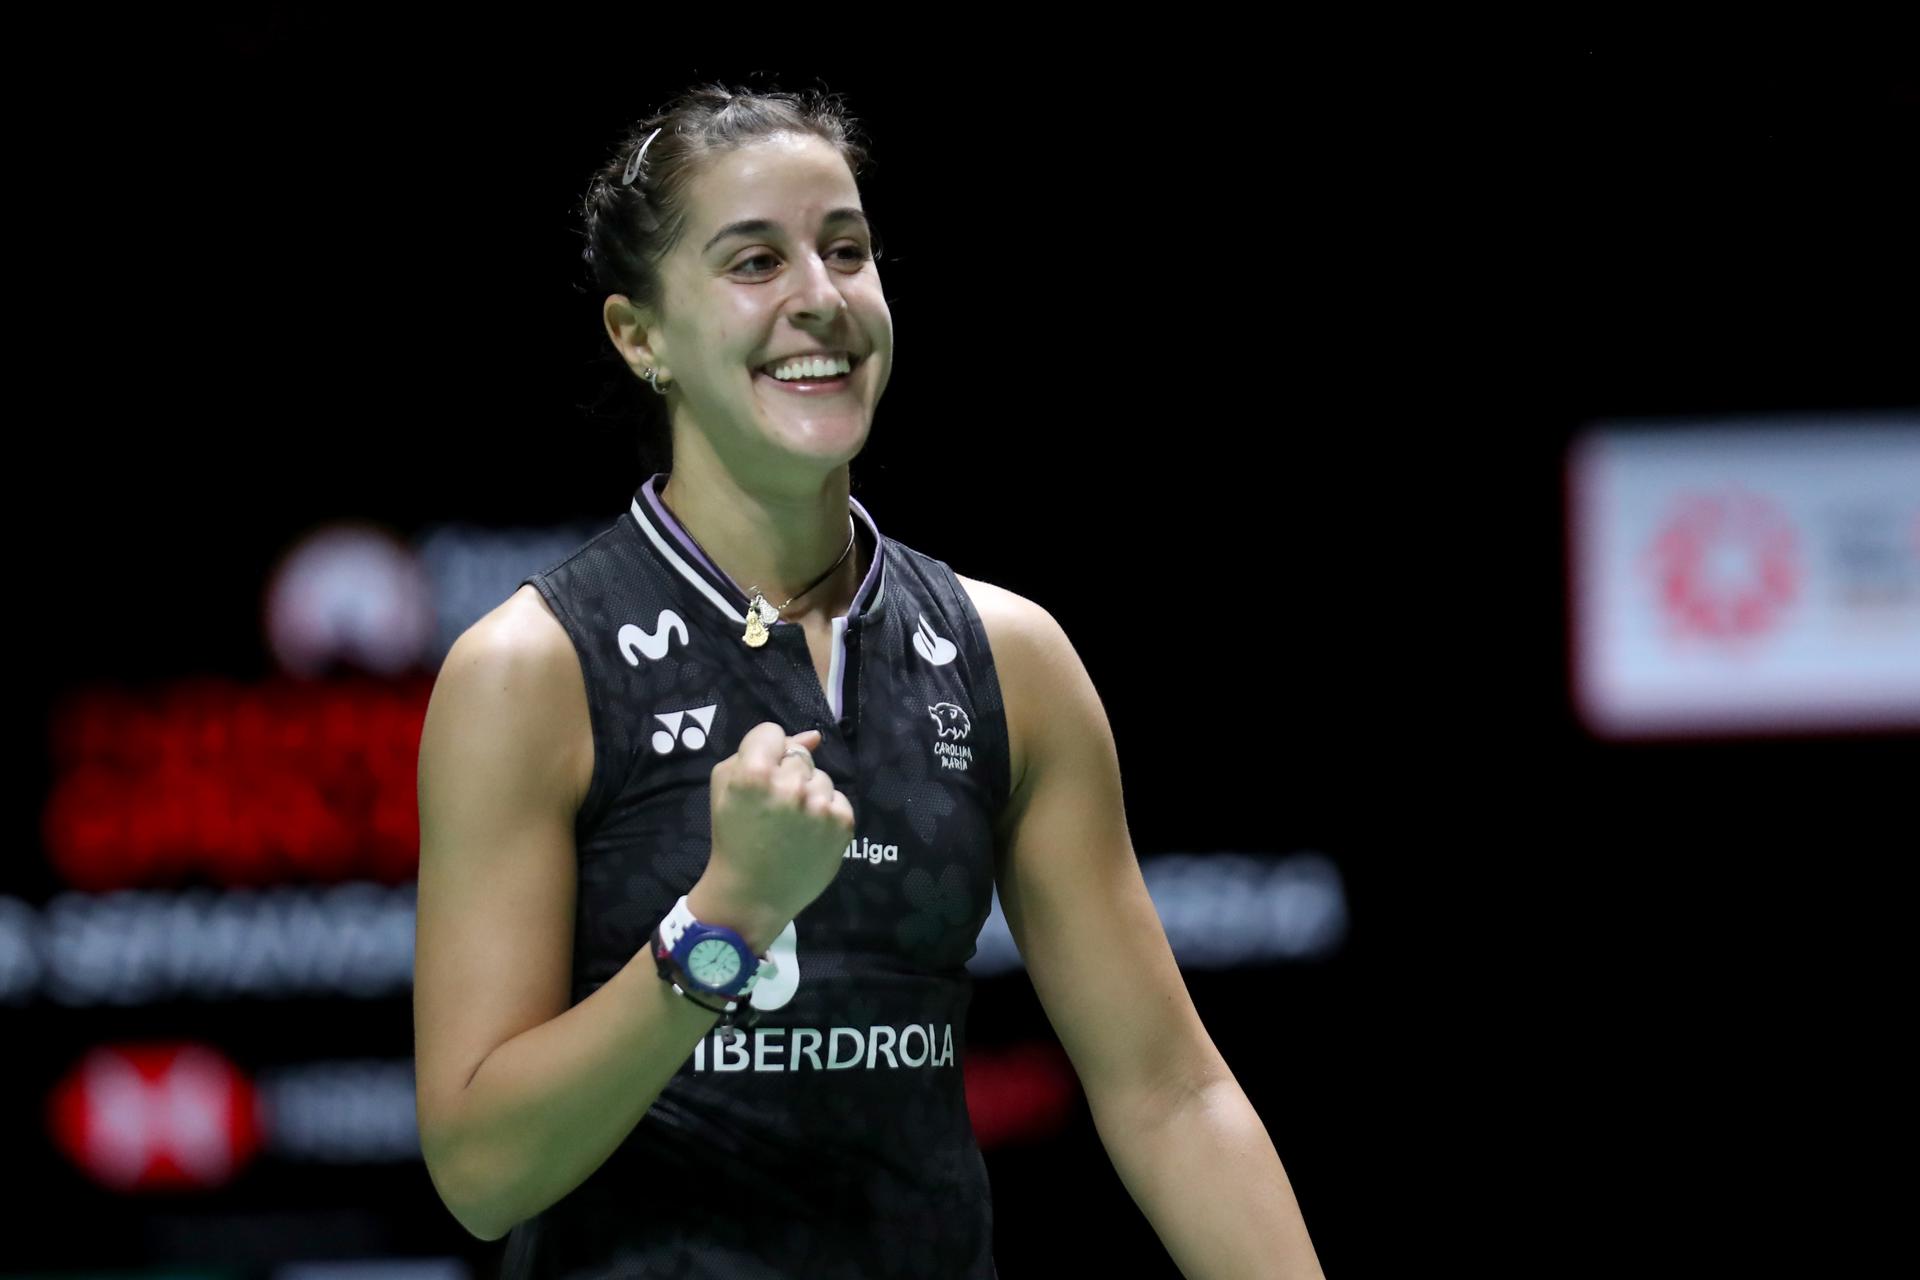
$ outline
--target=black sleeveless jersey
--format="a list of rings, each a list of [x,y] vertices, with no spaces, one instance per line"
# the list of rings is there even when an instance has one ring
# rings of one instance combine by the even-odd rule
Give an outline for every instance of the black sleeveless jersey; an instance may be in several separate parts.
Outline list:
[[[651,930],[703,873],[710,851],[709,773],[759,721],[823,731],[815,761],[850,799],[856,826],[836,879],[772,944],[777,971],[751,994],[761,1020],[753,1030],[716,1029],[702,1040],[625,1142],[574,1191],[508,1234],[502,1277],[646,1277],[650,1280],[928,1280],[994,1277],[989,1179],[968,1118],[961,1065],[972,980],[965,967],[992,904],[994,823],[1008,797],[1011,767],[1001,690],[981,620],[949,566],[881,535],[864,505],[849,502],[872,563],[845,617],[834,619],[831,673],[824,691],[800,626],[777,620],[759,649],[743,643],[748,597],[705,553],[658,498],[666,472],[652,475],[617,522],[550,569],[530,577],[572,638],[584,672],[595,752],[591,785],[576,817],[578,887],[571,997],[579,1003],[646,948]]]

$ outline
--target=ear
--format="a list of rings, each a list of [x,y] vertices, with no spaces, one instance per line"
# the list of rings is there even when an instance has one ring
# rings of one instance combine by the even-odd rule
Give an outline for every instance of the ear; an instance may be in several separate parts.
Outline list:
[[[603,304],[603,323],[610,340],[621,357],[637,375],[642,370],[656,366],[657,354],[654,348],[657,331],[649,314],[633,305],[626,295],[614,294],[607,297]]]

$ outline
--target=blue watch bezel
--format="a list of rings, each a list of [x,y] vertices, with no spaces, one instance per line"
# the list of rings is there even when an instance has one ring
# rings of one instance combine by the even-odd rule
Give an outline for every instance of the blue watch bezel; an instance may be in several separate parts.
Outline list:
[[[703,993],[736,1000],[754,975],[761,961],[741,934],[731,928],[696,921],[685,929],[670,951],[670,959],[689,987]],[[741,967],[732,983],[725,987],[717,988],[706,985],[692,975],[688,966],[691,950],[700,943],[716,937],[728,943],[740,958]]]

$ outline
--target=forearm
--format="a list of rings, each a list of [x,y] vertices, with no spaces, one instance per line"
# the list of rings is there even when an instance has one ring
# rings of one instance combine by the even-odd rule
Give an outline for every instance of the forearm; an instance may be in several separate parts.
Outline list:
[[[678,995],[654,972],[651,957],[642,952],[598,990],[560,1015],[501,1044],[483,1059],[464,1091],[458,1124],[430,1160],[429,1170],[449,1209],[475,1236],[492,1241],[579,1186],[624,1141],[718,1017]]]
[[[1178,1103],[1157,1108],[1137,1103],[1093,1103],[1095,1125],[1119,1176],[1187,1280],[1252,1280],[1277,1276],[1301,1280],[1324,1277],[1288,1178],[1264,1125],[1236,1081],[1230,1076]]]
[[[499,1239],[515,1224],[545,1209],[585,1181],[624,1141],[720,1016],[677,994],[659,976],[652,956],[644,947],[610,981],[567,1011],[500,1044],[482,1060],[464,1089],[458,1119],[428,1152],[429,1174],[460,1223],[481,1239]],[[758,907],[738,905],[703,878],[689,893],[689,907],[699,919],[739,930],[757,953],[764,953],[785,925]]]

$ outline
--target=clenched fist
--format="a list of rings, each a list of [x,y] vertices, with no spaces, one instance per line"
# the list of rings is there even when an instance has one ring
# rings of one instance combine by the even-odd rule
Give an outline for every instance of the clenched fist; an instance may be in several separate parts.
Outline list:
[[[851,802],[809,758],[823,737],[818,729],[789,736],[780,724],[767,720],[746,732],[736,753],[713,766],[710,782],[712,849],[708,866],[688,903],[697,918],[738,930],[760,950],[825,889],[838,872],[855,826]],[[787,753],[790,745],[807,751]]]

